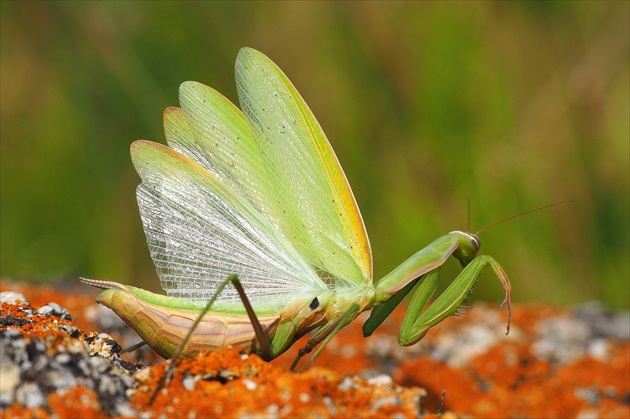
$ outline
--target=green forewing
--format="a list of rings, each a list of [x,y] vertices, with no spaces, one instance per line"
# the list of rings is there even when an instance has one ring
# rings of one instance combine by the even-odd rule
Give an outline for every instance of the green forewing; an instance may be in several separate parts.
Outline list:
[[[169,148],[148,142],[136,142],[132,148],[132,160],[143,181],[138,188],[138,200],[149,247],[164,289],[170,297],[205,299],[231,274],[237,274],[255,304],[267,299],[284,301],[326,289],[320,277],[332,288],[362,285],[372,281],[371,252],[361,217],[346,179],[331,147],[314,117],[298,93],[280,69],[261,53],[251,49],[242,49],[237,59],[236,70],[237,86],[244,113],[216,90],[196,82],[185,82],[180,88],[180,108],[170,107],[164,112],[164,127]],[[235,292],[228,286],[225,301],[237,298]]]
[[[332,275],[331,281],[337,286],[354,286],[371,282],[372,276],[371,252],[365,228],[352,193],[341,167],[324,133],[309,108],[286,76],[274,63],[261,53],[245,47],[239,52],[236,64],[237,89],[243,113],[247,116],[253,137],[258,144],[266,177],[261,187],[275,193],[264,210],[272,221],[293,244],[305,259],[324,273]]]

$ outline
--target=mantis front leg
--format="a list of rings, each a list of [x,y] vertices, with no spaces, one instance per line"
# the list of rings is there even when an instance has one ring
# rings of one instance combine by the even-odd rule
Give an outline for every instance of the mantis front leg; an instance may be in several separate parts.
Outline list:
[[[426,277],[413,295],[404,318],[398,340],[401,345],[408,346],[416,343],[424,337],[431,328],[439,323],[449,316],[455,314],[460,306],[464,303],[474,287],[483,268],[490,266],[502,284],[505,293],[505,297],[499,308],[507,302],[509,315],[506,335],[509,331],[512,314],[510,298],[511,288],[507,275],[495,259],[487,255],[477,257],[470,262],[442,294],[422,313],[427,302],[437,287],[439,269],[430,272]]]
[[[369,336],[393,310],[410,291],[414,295],[408,307],[401,329],[399,340],[400,345],[411,345],[424,337],[429,329],[456,312],[471,292],[483,268],[489,264],[499,279],[505,292],[505,298],[501,306],[507,302],[511,321],[511,311],[510,298],[511,288],[508,277],[496,260],[486,255],[477,256],[480,246],[478,236],[460,231],[455,231],[439,238],[429,245],[412,256],[376,284],[377,298],[377,305],[363,327],[364,336]],[[439,270],[450,256],[457,258],[464,269],[453,282],[431,306],[423,312],[425,306],[437,288]]]

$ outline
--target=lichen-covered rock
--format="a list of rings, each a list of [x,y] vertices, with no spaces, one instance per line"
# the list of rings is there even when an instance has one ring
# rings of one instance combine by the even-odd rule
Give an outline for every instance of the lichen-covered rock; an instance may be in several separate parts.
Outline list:
[[[143,363],[151,367],[138,368],[120,358],[120,346],[105,333],[80,331],[103,330],[121,340],[123,327],[94,304],[92,298],[75,294],[68,297],[44,287],[18,286],[11,289],[24,295],[0,293],[0,301],[4,301],[0,318],[0,417],[95,417],[111,415],[149,417],[288,417],[303,416],[326,417],[456,417],[453,411],[467,417],[630,417],[630,313],[612,311],[593,304],[567,309],[545,306],[515,306],[510,336],[504,336],[506,316],[494,307],[479,305],[462,316],[448,318],[415,346],[404,348],[396,343],[404,307],[394,312],[370,338],[363,338],[361,328],[365,314],[340,332],[305,372],[294,373],[287,370],[304,340],[298,342],[279,358],[268,364],[256,356],[245,356],[229,348],[177,363],[171,383],[161,389],[152,405],[147,404],[164,374],[166,363]],[[120,341],[127,345],[138,342],[135,335]],[[55,300],[59,307],[48,303]]]
[[[56,303],[50,303],[35,310],[30,306],[25,298],[2,292],[0,296],[2,303],[0,319],[0,407],[3,411],[28,416],[39,411],[54,413],[49,401],[53,395],[60,396],[76,391],[92,392],[97,402],[90,398],[84,398],[88,406],[72,403],[65,412],[54,412],[63,416],[79,412],[100,411],[113,415],[132,415],[136,412],[129,406],[126,391],[134,386],[133,373],[139,368],[119,358],[120,347],[111,337],[95,334],[86,337],[71,323],[68,311]]]
[[[372,380],[338,374],[328,370],[316,368],[297,374],[262,361],[259,357],[243,355],[230,348],[212,353],[206,352],[192,359],[179,363],[171,382],[161,388],[160,382],[165,370],[166,363],[141,368],[120,358],[121,347],[108,334],[93,332],[84,334],[70,320],[70,313],[57,303],[48,303],[36,309],[31,307],[24,296],[14,293],[0,293],[2,312],[0,316],[0,416],[43,417],[49,416],[72,417],[120,416],[163,417],[252,417],[336,416],[359,417],[416,417],[422,414],[421,401],[426,394],[421,388],[404,388],[393,383],[391,377],[381,376]],[[148,402],[158,387],[160,391],[152,405]]]

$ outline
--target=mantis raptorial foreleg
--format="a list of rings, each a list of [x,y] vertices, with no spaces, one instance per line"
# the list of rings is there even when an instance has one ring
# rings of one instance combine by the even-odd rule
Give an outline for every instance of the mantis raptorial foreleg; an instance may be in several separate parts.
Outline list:
[[[478,256],[479,242],[477,237],[468,233],[453,232],[443,236],[411,257],[391,273],[376,284],[377,290],[380,288],[396,294],[373,309],[370,317],[363,326],[364,336],[369,336],[382,322],[400,302],[405,295],[412,291],[413,296],[407,308],[399,336],[399,344],[404,345],[412,345],[424,337],[430,328],[457,312],[472,290],[483,268],[489,264],[502,284],[505,294],[505,298],[501,305],[508,303],[509,317],[507,329],[508,333],[511,316],[510,295],[511,287],[507,276],[499,264],[491,257],[486,255]],[[424,309],[437,288],[439,271],[446,260],[451,255],[458,259],[464,269],[442,294],[425,310]]]
[[[401,330],[399,336],[399,343],[404,330],[411,330],[417,319],[421,318],[421,314],[424,309],[436,290],[438,285],[440,269],[437,269],[427,274],[414,292],[408,306],[401,326]]]
[[[449,286],[425,311],[421,313],[427,302],[437,286],[438,271],[433,271],[426,277],[421,286],[427,283],[426,287],[419,287],[413,296],[402,323],[398,341],[401,345],[406,346],[414,344],[423,338],[431,327],[435,326],[449,316],[455,314],[460,306],[464,303],[474,287],[483,268],[490,265],[503,286],[505,293],[505,298],[499,307],[503,306],[507,302],[509,315],[506,335],[509,331],[512,313],[510,299],[511,287],[506,274],[496,260],[489,256],[481,255],[472,260]]]

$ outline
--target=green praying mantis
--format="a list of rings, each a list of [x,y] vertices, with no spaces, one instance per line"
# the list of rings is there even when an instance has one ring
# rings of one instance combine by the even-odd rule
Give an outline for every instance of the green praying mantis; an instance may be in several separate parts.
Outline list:
[[[317,120],[288,78],[269,58],[254,49],[243,48],[236,60],[236,79],[241,110],[214,89],[192,81],[180,86],[180,108],[170,107],[164,111],[164,125],[168,146],[139,139],[131,145],[131,159],[142,180],[136,193],[148,246],[166,296],[113,282],[83,279],[85,283],[105,289],[96,300],[115,311],[148,345],[164,358],[193,356],[201,349],[216,350],[228,345],[259,355],[267,361],[276,358],[307,333],[315,330],[291,367],[320,344],[311,361],[335,334],[364,311],[373,310],[362,331],[369,337],[407,294],[413,293],[397,339],[401,345],[411,345],[422,339],[431,328],[457,312],[473,288],[482,270],[489,266],[501,283],[511,319],[510,281],[499,263],[489,255],[478,255],[480,244],[477,235],[455,230],[435,240],[378,281],[373,281],[371,248],[359,209],[342,169]],[[464,267],[446,290],[425,310],[438,285],[440,268],[451,255]]]

